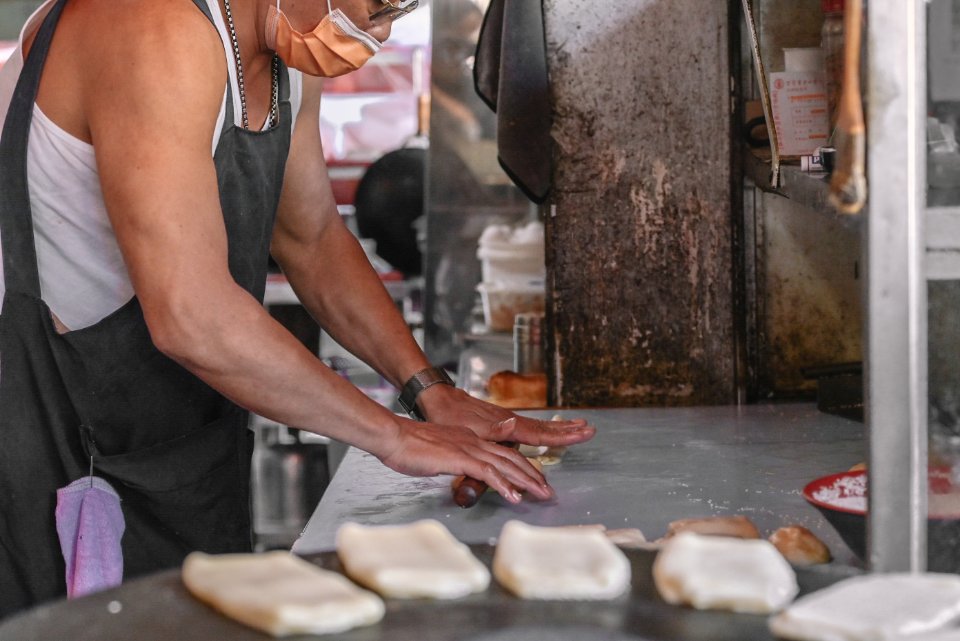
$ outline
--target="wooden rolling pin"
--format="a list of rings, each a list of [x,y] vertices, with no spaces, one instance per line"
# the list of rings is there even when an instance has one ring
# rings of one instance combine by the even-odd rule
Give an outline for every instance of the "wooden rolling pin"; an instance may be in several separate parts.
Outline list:
[[[454,502],[461,508],[469,508],[475,505],[487,489],[488,485],[483,481],[470,477],[462,476],[456,478],[452,486]]]
[[[453,498],[455,503],[462,508],[469,508],[475,505],[486,491],[489,487],[485,482],[468,476],[460,476],[455,478],[452,484]],[[519,444],[512,442],[502,442],[498,445],[515,449],[519,448]]]

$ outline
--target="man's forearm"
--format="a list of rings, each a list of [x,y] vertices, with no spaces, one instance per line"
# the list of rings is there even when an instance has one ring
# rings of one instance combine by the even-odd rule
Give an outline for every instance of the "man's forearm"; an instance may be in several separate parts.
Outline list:
[[[155,312],[148,317],[151,333],[161,350],[217,390],[241,406],[273,420],[333,437],[381,456],[388,454],[398,428],[395,417],[324,365],[284,328],[272,318],[256,300],[235,285],[231,287],[211,287],[204,296],[198,292],[195,302],[182,301],[176,313]]]
[[[338,221],[311,247],[302,247],[297,253],[298,258],[283,265],[286,274],[302,303],[327,332],[340,344],[367,363],[399,388],[409,377],[429,364],[392,299],[353,235]]]

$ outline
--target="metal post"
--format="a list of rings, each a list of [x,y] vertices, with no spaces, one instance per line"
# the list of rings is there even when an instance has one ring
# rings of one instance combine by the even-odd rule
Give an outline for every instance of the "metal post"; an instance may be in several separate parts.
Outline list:
[[[868,564],[872,571],[924,571],[926,564],[927,451],[927,314],[923,222],[926,175],[924,133],[925,83],[925,2],[921,0],[870,0],[867,13],[868,79],[868,123],[869,211],[866,228],[867,302],[867,423],[869,427],[869,481]]]

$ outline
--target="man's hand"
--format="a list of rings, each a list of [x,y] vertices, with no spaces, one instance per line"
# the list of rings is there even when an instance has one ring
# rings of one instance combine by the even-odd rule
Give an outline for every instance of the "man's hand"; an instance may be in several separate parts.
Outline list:
[[[554,494],[542,474],[523,456],[513,449],[496,444],[482,438],[469,429],[456,425],[440,425],[397,418],[400,424],[394,441],[380,457],[384,464],[398,472],[413,476],[435,476],[441,474],[466,475],[483,481],[510,502],[515,504],[521,502],[521,492],[526,492],[542,500],[553,498]]]
[[[486,402],[471,396],[462,390],[445,385],[434,385],[421,393],[418,403],[428,420],[446,425],[459,425],[469,429],[482,439],[497,442],[510,442],[538,446],[569,446],[589,440],[595,433],[595,429],[582,419],[553,421],[543,420],[520,416],[507,409]]]

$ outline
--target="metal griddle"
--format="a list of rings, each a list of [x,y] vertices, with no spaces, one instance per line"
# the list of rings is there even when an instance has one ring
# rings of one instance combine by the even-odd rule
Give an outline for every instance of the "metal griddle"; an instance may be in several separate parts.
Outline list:
[[[386,616],[378,625],[326,637],[307,636],[287,637],[294,640],[326,638],[347,641],[592,641],[759,641],[775,639],[767,630],[767,616],[696,610],[668,605],[660,599],[652,582],[651,569],[655,553],[642,550],[627,550],[632,566],[632,590],[629,595],[607,602],[524,601],[509,594],[494,581],[485,593],[454,601],[388,600]],[[73,601],[61,601],[29,611],[0,623],[0,641],[51,641],[65,639],[80,641],[262,641],[271,637],[228,619],[191,597],[181,583],[179,570],[172,570],[127,583],[119,588]],[[802,593],[816,590],[859,572],[845,566],[823,566],[798,572]],[[334,552],[327,552],[305,557],[328,570],[342,570]],[[488,545],[472,545],[473,552],[489,567],[494,549]]]

